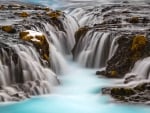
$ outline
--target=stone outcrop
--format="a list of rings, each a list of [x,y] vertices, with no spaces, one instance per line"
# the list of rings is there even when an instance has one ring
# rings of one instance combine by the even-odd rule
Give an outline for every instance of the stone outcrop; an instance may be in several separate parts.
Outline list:
[[[141,104],[149,104],[150,96],[149,97],[150,89],[150,83],[148,82],[144,82],[146,83],[140,83],[137,85],[130,87],[131,86],[126,87],[122,87],[106,88],[102,89],[102,93],[104,94],[108,94],[112,96],[112,97],[116,99],[116,101],[121,102]]]

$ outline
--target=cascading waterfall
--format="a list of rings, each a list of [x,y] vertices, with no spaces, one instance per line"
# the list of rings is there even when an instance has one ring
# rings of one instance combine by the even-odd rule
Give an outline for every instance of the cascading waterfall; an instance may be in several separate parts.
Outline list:
[[[70,9],[70,11],[68,11],[69,15],[70,15],[76,18],[77,21],[78,19],[78,22],[81,27],[86,26],[93,26],[94,24],[98,24],[102,22],[103,21],[103,17],[101,13],[102,7],[94,7],[94,8],[93,10],[93,5],[92,7],[88,7],[80,8]],[[68,8],[67,10],[69,10]]]
[[[105,0],[100,0],[93,2],[92,0],[88,0],[88,3],[77,2],[74,0],[70,0],[69,5],[76,4],[75,6],[80,7],[80,3],[83,8],[78,8],[74,10],[74,5],[70,9],[73,7],[73,12],[67,12],[72,16],[67,16],[66,13],[59,11],[54,11],[50,9],[37,6],[33,7],[26,6],[25,9],[29,9],[31,10],[21,13],[14,8],[19,7],[18,9],[24,9],[24,4],[21,6],[6,6],[3,13],[9,9],[8,13],[3,16],[12,14],[12,18],[17,20],[16,24],[10,25],[14,30],[11,33],[1,29],[0,25],[0,101],[19,101],[28,98],[27,100],[11,104],[1,105],[0,103],[0,112],[5,113],[24,113],[22,112],[38,113],[99,113],[103,112],[108,113],[131,113],[135,112],[140,113],[149,113],[150,107],[119,104],[115,102],[112,102],[111,98],[107,96],[107,97],[101,94],[105,86],[109,86],[105,90],[113,94],[112,90],[107,89],[110,85],[112,87],[116,85],[117,80],[111,79],[107,79],[101,76],[95,76],[96,69],[83,68],[86,67],[101,68],[103,73],[104,66],[107,71],[107,66],[110,65],[110,73],[114,78],[118,73],[120,68],[116,68],[124,63],[124,56],[120,63],[116,62],[116,60],[126,54],[123,50],[129,51],[135,34],[139,33],[139,31],[131,32],[126,29],[133,25],[129,24],[129,19],[125,18],[126,15],[118,19],[118,14],[127,14],[120,8],[124,7],[127,9],[129,5],[127,1],[124,2],[127,6],[123,5],[121,7],[118,4],[111,7],[112,4],[108,4],[103,10],[103,4],[95,7],[99,1],[103,1]],[[132,72],[136,74],[138,78],[145,76],[144,79],[148,79],[150,62],[149,64],[150,57],[140,60],[134,65]],[[132,98],[132,91],[131,87],[125,89],[121,88],[115,89],[114,94],[119,90],[119,94],[115,97],[126,99],[126,97],[130,96],[127,101],[130,99],[136,100],[142,95],[137,95]],[[149,103],[145,97],[145,94],[150,94],[147,90],[143,93],[139,87],[140,90],[143,94],[142,96],[141,102],[145,102]],[[73,54],[73,58],[84,67],[82,67],[74,62],[70,59],[71,51]],[[38,96],[30,98],[30,96],[35,95],[47,94],[52,92],[52,95]],[[53,4],[52,1],[44,0],[44,4],[47,3]],[[27,17],[19,17],[23,13],[27,13]],[[60,79],[61,85],[57,87],[55,87],[59,82]],[[143,65],[144,69],[139,72],[139,71]],[[128,25],[121,24],[125,21]],[[89,7],[92,3],[93,7]],[[14,10],[9,13],[12,8]],[[115,66],[112,64],[117,63]],[[138,20],[141,22],[141,18]],[[143,33],[141,29],[140,33]],[[22,32],[24,36],[21,36]],[[73,37],[75,32],[75,38]],[[67,0],[62,0],[66,2]],[[39,3],[43,2],[42,0]],[[1,13],[1,6],[0,11]],[[117,69],[119,70],[112,70]]]
[[[115,52],[117,48],[117,43],[116,43],[118,38],[114,35],[112,33],[106,32],[102,32],[94,30],[91,30],[87,32],[85,36],[84,36],[79,39],[79,43],[77,45],[75,49],[75,55],[74,55],[76,60],[82,65],[86,67],[102,68],[106,66],[106,62]],[[112,47],[109,47],[110,46]]]
[[[31,25],[31,30],[41,32],[45,34],[49,43],[50,48],[53,48],[51,49],[50,50],[50,56],[53,57],[51,58],[56,60],[52,60],[51,64],[52,70],[53,70],[58,74],[59,74],[66,70],[64,67],[66,64],[64,59],[62,55],[66,55],[71,54],[71,51],[75,44],[74,33],[78,28],[78,25],[74,18],[73,18],[70,16],[65,16],[63,20],[61,19],[57,20],[58,24],[58,26],[55,22],[46,19],[38,22],[33,21],[34,24]],[[59,62],[63,62],[65,64],[63,64]],[[55,59],[54,57],[55,55]],[[58,57],[60,58],[57,58]],[[63,65],[60,65],[61,64]]]
[[[2,39],[0,51],[0,74],[3,76],[0,76],[0,83],[2,87],[0,90],[0,101],[14,101],[21,100],[27,98],[32,95],[36,95],[47,94],[51,92],[54,86],[59,85],[59,80],[57,79],[58,75],[67,72],[68,66],[64,57],[63,56],[72,54],[70,53],[75,44],[74,32],[78,29],[78,25],[76,21],[73,17],[67,15],[61,12],[61,16],[57,19],[53,18],[46,13],[41,11],[37,12],[46,15],[43,17],[38,17],[33,11],[28,13],[33,13],[31,18],[23,20],[17,18],[18,23],[12,26],[19,31],[14,30],[15,32],[10,35],[5,32],[0,36],[5,38],[3,34],[6,34],[8,41]],[[39,8],[38,6],[34,6]]]
[[[141,80],[145,79],[149,79],[150,77],[150,57],[146,57],[148,58],[141,59],[137,61],[131,71],[131,72],[126,74],[126,77],[132,76],[136,76],[134,77],[139,80],[141,79]]]
[[[42,20],[42,21],[37,23],[37,25],[35,22],[35,25],[30,25],[33,27],[30,29],[38,31],[43,32],[46,34],[48,39],[58,50],[60,52],[63,54],[70,54],[72,49],[73,48],[75,44],[74,33],[78,28],[79,27],[77,23],[73,17],[69,16],[65,16],[63,20],[61,19],[57,20],[56,23],[52,23],[54,22],[50,20]]]
[[[103,49],[104,50],[103,46],[104,47],[106,42],[108,38],[106,37],[110,34],[106,33],[103,33],[95,32],[94,33],[92,37],[93,38],[89,37],[81,42],[83,42],[82,46],[83,45],[85,44],[86,46],[83,47],[83,51],[82,49],[80,55],[79,53],[78,61],[85,66],[90,67],[101,67],[105,65],[106,64],[101,62],[104,61],[105,61],[102,57],[103,55],[101,54],[105,54],[104,53]],[[85,60],[85,62],[84,63],[81,61]],[[96,51],[99,50],[98,52]],[[107,49],[106,52],[107,54]]]

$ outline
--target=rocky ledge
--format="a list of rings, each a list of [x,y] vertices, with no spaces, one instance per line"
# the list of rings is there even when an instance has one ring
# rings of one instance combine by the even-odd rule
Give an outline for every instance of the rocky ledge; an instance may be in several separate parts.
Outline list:
[[[105,88],[102,89],[102,93],[104,94],[108,94],[110,95],[114,98],[115,98],[117,102],[123,102],[135,104],[144,104],[142,103],[150,105],[150,95],[149,97],[150,91],[150,84],[149,82],[145,82],[143,83],[139,83],[138,85],[122,87]]]

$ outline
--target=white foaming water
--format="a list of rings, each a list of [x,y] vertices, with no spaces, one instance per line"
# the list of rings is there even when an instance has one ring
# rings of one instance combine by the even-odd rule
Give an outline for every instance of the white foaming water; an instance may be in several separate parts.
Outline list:
[[[42,28],[38,26],[34,25],[32,25],[36,27],[32,28],[32,29],[37,31],[44,32],[46,34],[47,38],[57,49],[57,50],[63,54],[70,54],[73,47],[74,47],[75,43],[74,33],[76,32],[79,27],[76,21],[73,17],[69,16],[64,16],[66,17],[62,20],[63,19],[59,19],[59,20],[61,24],[57,26],[61,26],[62,28],[60,29],[56,26],[55,25],[50,23],[51,22],[43,21],[40,23],[44,26]]]
[[[19,44],[21,45],[15,45],[11,47],[14,48],[16,52],[17,53],[18,53],[20,61],[20,66],[22,66],[18,68],[22,68],[23,72],[22,75],[24,79],[24,82],[27,81],[41,80],[45,80],[49,81],[52,85],[57,84],[58,84],[57,78],[53,71],[52,70],[45,67],[45,68],[42,66],[38,58],[36,57],[39,56],[31,47],[27,47],[23,45]],[[36,56],[34,57],[31,56]],[[14,65],[13,67],[15,67]]]
[[[130,73],[126,74],[126,77],[131,75],[135,75],[137,79],[142,79],[140,80],[145,79],[149,79],[150,77],[150,57],[148,57],[137,61],[134,66]]]
[[[64,10],[70,15],[76,18],[77,21],[78,19],[78,24],[79,22],[80,27],[87,26],[94,26],[92,25],[97,24],[101,22],[102,22],[103,18],[101,14],[102,13],[100,13],[102,8],[100,7],[94,9],[96,10],[88,11],[88,9],[89,8],[89,9],[93,7],[92,6],[90,7],[86,8],[76,8],[72,10],[71,8],[71,10],[69,9]]]
[[[109,55],[108,59],[109,59],[114,55],[117,50],[118,46],[117,41],[119,38],[119,36],[117,37],[118,36],[114,37],[115,38],[111,39],[112,43],[111,43]]]
[[[97,68],[101,67],[99,68],[105,67],[106,62],[108,58],[113,55],[117,48],[116,43],[116,38],[112,38],[111,35],[111,33],[103,32],[99,32],[99,31],[97,32],[93,30],[89,31],[88,32],[85,36],[80,38],[79,42],[75,51],[75,54],[77,58],[77,61],[82,65],[86,67],[92,67]],[[108,46],[111,45],[111,47]]]
[[[133,112],[140,113],[148,113],[150,112],[150,108],[145,106],[138,106],[123,104],[114,103],[110,101],[110,97],[104,96],[100,94],[99,93],[101,88],[105,86],[108,86],[113,84],[113,80],[107,80],[103,78],[99,79],[95,76],[94,77],[95,70],[88,69],[82,68],[74,63],[70,63],[70,72],[64,75],[66,76],[61,76],[60,79],[62,81],[62,85],[56,89],[56,90],[53,94],[39,97],[34,97],[29,100],[17,103],[3,104],[0,105],[0,111],[3,113],[54,113],[135,113]]]
[[[55,47],[55,45],[54,47],[51,43],[50,45],[50,49],[51,48],[50,52],[51,58],[50,57],[51,64],[51,68],[58,74],[66,73],[69,67],[68,66],[65,59],[62,55]]]

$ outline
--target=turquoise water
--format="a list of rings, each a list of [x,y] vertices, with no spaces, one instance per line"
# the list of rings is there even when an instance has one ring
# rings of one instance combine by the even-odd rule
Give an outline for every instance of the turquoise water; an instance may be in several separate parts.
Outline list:
[[[150,108],[145,106],[136,106],[124,104],[120,104],[112,102],[110,97],[101,95],[100,90],[101,87],[113,84],[113,80],[110,80],[102,78],[97,78],[97,76],[95,76],[95,70],[82,68],[74,63],[73,64],[72,62],[68,64],[70,65],[69,72],[64,75],[60,76],[61,84],[60,86],[56,87],[51,95],[40,96],[38,97],[34,97],[28,100],[27,100],[17,103],[4,104],[0,105],[0,113],[150,113]]]

